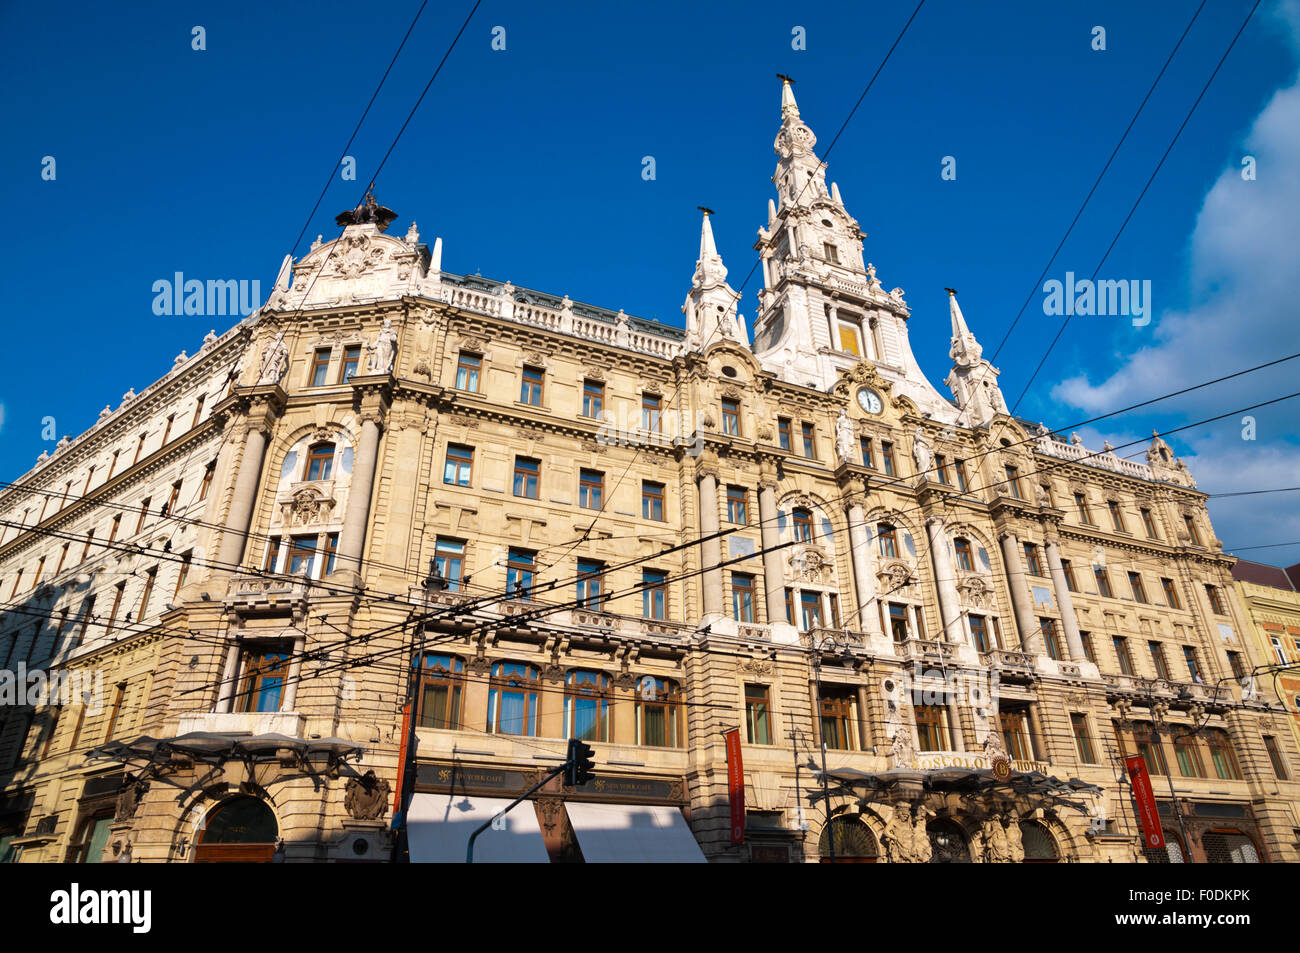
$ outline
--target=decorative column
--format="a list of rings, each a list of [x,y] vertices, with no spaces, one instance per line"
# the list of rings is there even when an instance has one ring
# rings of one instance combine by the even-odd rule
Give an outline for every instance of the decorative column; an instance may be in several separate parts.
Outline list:
[[[956,698],[953,694],[949,693],[946,698],[946,703],[949,725],[951,742],[954,751],[962,752],[966,750],[960,715],[960,707]]]
[[[965,636],[956,586],[955,573],[942,518],[938,516],[931,516],[926,522],[930,543],[931,560],[935,575],[937,597],[945,640],[950,643],[964,643]]]
[[[249,419],[243,454],[239,465],[217,557],[217,569],[232,572],[240,563],[244,554],[269,434],[270,424],[266,420],[256,421]]]
[[[702,540],[701,547],[704,613],[706,617],[721,617],[723,613],[723,575],[721,567],[721,540],[717,535],[720,528],[718,509],[718,489],[716,471],[710,468],[702,468],[697,472],[700,531]]]
[[[1014,614],[1020,639],[1022,651],[1033,654],[1042,654],[1043,648],[1041,635],[1037,629],[1022,564],[1019,541],[1015,535],[1009,532],[1000,537],[1004,566],[1012,599]]]
[[[306,645],[305,636],[300,634],[293,642],[293,659],[288,670],[281,707],[284,712],[294,712],[296,701],[296,692],[300,679],[302,660]]]
[[[215,709],[216,713],[227,713],[231,710],[233,698],[237,690],[236,681],[238,673],[237,669],[239,658],[239,645],[232,642],[227,649],[222,678],[219,686],[217,703]]]
[[[766,596],[767,621],[769,625],[776,623],[786,623],[784,589],[784,567],[781,552],[775,549],[780,543],[777,513],[775,475],[765,476],[759,484],[758,490],[761,543],[763,550],[764,584]]]
[[[1087,661],[1071,596],[1060,557],[1058,539],[1049,536],[1044,544],[1050,572],[1066,638],[1069,656],[1072,661]]]
[[[880,617],[876,604],[877,599],[876,566],[875,552],[865,520],[865,511],[861,503],[854,501],[848,508],[847,513],[849,529],[850,554],[856,592],[859,618],[859,628],[870,636],[882,637]]]
[[[365,395],[362,410],[358,417],[362,425],[356,446],[346,508],[336,556],[336,572],[359,572],[377,463],[383,410],[378,390]]]

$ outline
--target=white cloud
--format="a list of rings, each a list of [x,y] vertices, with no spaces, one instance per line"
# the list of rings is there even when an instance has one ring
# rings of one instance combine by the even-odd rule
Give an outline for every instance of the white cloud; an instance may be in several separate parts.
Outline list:
[[[1300,235],[1300,80],[1276,92],[1253,122],[1240,152],[1255,158],[1256,179],[1243,180],[1239,163],[1227,167],[1204,198],[1191,239],[1190,307],[1164,312],[1151,325],[1152,343],[1126,356],[1111,375],[1095,382],[1083,374],[1063,381],[1051,391],[1056,400],[1089,413],[1103,412],[1300,351],[1295,257]],[[1300,397],[1255,412],[1257,440],[1242,440],[1242,420],[1235,418],[1181,432],[1170,439],[1203,489],[1209,493],[1300,485]],[[1217,533],[1228,547],[1300,540],[1300,492],[1212,501],[1210,507]],[[1148,417],[1176,413],[1174,424],[1210,417],[1299,390],[1300,359],[1138,411]],[[1288,0],[1275,10],[1294,46],[1300,47],[1300,0]],[[1245,558],[1285,564],[1300,559],[1300,547],[1243,552]],[[1100,447],[1101,434],[1083,434],[1089,448]]]

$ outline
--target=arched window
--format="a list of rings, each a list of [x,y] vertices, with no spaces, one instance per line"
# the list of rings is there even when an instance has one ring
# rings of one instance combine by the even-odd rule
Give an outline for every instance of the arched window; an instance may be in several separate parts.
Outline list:
[[[1205,833],[1200,840],[1208,863],[1260,863],[1260,855],[1254,842],[1250,837],[1235,829],[1226,829]]]
[[[838,863],[874,863],[878,861],[879,851],[876,839],[869,827],[857,816],[840,816],[832,819],[831,826],[823,828],[819,841],[819,854],[822,863],[831,862],[831,846],[833,837],[834,861]]]
[[[529,736],[538,735],[539,677],[537,669],[527,664],[510,662],[499,662],[492,665],[489,694],[488,731],[494,733]]]
[[[646,676],[639,680],[637,687],[636,718],[636,734],[638,743],[645,746],[668,747],[682,747],[681,689],[674,681]]]
[[[1024,852],[1024,863],[1058,863],[1060,858],[1055,839],[1044,825],[1035,821],[1023,821],[1019,824]]]
[[[793,511],[793,522],[794,538],[801,542],[813,542],[813,520],[811,511],[803,508],[798,508]]]
[[[312,446],[308,451],[305,479],[309,481],[330,479],[332,472],[332,465],[335,452],[335,445],[331,443],[323,443]]]
[[[1143,848],[1142,853],[1148,863],[1184,863],[1186,855],[1178,836],[1166,828],[1163,832],[1166,844],[1165,848]]]
[[[455,729],[460,728],[464,682],[464,665],[461,659],[454,656],[431,653],[425,653],[424,663],[419,674],[420,686],[418,694],[419,704],[419,725],[426,728]]]
[[[588,741],[609,742],[610,738],[610,678],[602,672],[574,670],[567,673],[564,701],[565,737]]]
[[[880,555],[887,558],[898,558],[898,547],[896,529],[891,523],[879,523],[877,527]]]
[[[974,571],[974,566],[970,541],[962,537],[957,537],[954,541],[954,549],[958,569],[969,572]]]
[[[958,824],[950,819],[943,818],[930,821],[926,826],[931,846],[931,863],[971,863],[968,841],[964,832]]]
[[[247,796],[237,796],[224,801],[209,813],[198,843],[195,862],[271,862],[278,835],[278,825],[272,811],[260,800]]]

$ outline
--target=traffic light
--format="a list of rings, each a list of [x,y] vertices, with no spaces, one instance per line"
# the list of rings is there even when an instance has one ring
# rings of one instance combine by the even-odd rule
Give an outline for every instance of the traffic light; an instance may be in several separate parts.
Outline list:
[[[569,742],[564,777],[564,785],[571,787],[583,786],[594,778],[593,769],[595,765],[593,758],[594,750],[588,745],[576,738],[572,738]]]

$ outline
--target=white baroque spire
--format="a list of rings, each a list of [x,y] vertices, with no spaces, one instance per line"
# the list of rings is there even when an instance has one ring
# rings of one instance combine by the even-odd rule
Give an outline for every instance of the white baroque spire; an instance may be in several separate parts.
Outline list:
[[[748,338],[743,321],[737,313],[738,296],[726,282],[727,270],[718,252],[710,222],[711,210],[701,209],[703,213],[699,254],[690,289],[682,309],[686,319],[685,351],[700,350],[719,340],[733,340],[748,348]]]

